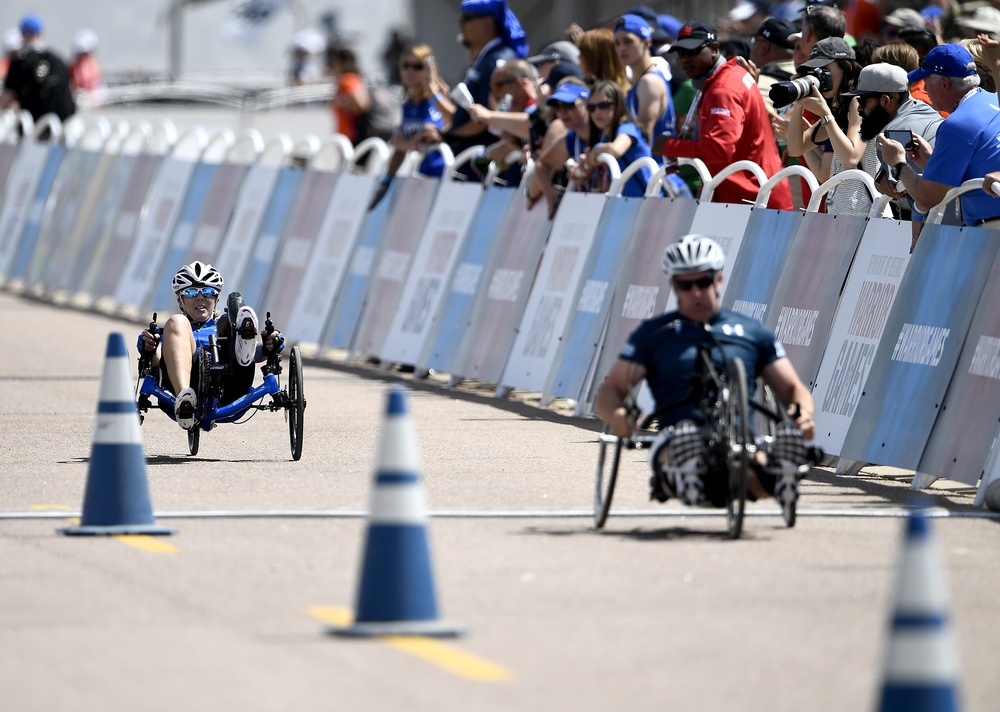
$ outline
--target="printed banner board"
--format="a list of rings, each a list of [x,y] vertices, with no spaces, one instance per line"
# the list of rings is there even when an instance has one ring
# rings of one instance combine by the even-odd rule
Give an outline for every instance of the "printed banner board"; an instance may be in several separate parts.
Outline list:
[[[367,215],[366,210],[376,178],[372,176],[343,173],[339,177],[323,218],[314,246],[299,287],[291,290],[296,299],[288,316],[284,333],[292,339],[312,343],[319,343],[329,315],[332,311],[349,263],[349,257],[355,248]]]
[[[699,202],[688,233],[708,236],[719,244],[725,255],[724,277],[720,291],[723,298],[729,286],[729,279],[735,269],[751,217],[755,212],[752,206],[732,203]],[[670,290],[664,311],[676,310],[676,295]]]
[[[581,281],[584,267],[593,244],[604,207],[610,199],[601,194],[567,193],[562,200],[536,277],[530,292],[526,309],[500,382],[504,386],[539,391],[544,389],[554,366],[560,342],[564,337]]]
[[[527,303],[533,278],[536,273],[551,227],[544,205],[537,205],[529,211],[523,191],[517,191],[498,230],[469,319],[470,328],[463,334],[452,363],[447,369],[432,358],[428,366],[459,377],[469,377],[495,384],[499,382]]]
[[[858,216],[833,216],[808,212],[804,217],[792,245],[771,299],[765,322],[783,345],[799,376],[808,387],[812,388],[827,344],[830,329],[844,282],[867,224],[866,218]]]
[[[512,237],[501,232],[505,215],[510,208],[516,189],[491,185],[483,194],[466,239],[464,253],[460,256],[440,318],[436,319],[427,343],[429,347],[415,365],[422,369],[434,369],[440,372],[453,373],[455,355],[466,331],[480,332],[469,319],[478,294],[486,287],[482,278],[490,256],[494,249]]]
[[[261,310],[261,301],[274,261],[286,223],[300,186],[304,174],[300,168],[287,167],[281,169],[262,220],[259,233],[252,242],[245,268],[239,279],[233,279],[228,282],[230,291],[239,291],[244,299],[244,303]],[[223,272],[224,278],[229,279]]]
[[[597,229],[594,243],[586,263],[565,338],[560,342],[555,361],[556,366],[543,390],[548,395],[578,399],[590,379],[607,321],[610,307],[617,285],[614,279],[619,272],[619,263],[630,252],[638,238],[634,225],[637,215],[645,205],[661,201],[645,201],[640,198],[617,198],[608,201]]]
[[[129,258],[115,292],[114,297],[117,304],[141,307],[152,288],[165,254],[195,167],[195,162],[168,156],[163,162],[152,187],[144,218],[140,222],[138,235],[131,247]]]
[[[258,312],[270,311],[276,327],[283,330],[289,319],[304,278],[316,238],[319,233],[326,211],[322,208],[331,204],[331,199],[338,177],[336,173],[313,170],[306,173],[298,190],[296,200],[284,226],[279,250],[273,263],[265,294],[257,304]]]
[[[37,191],[50,151],[49,145],[32,141],[22,141],[15,165],[12,169],[3,202],[3,208],[0,214],[0,277],[8,277],[21,241],[24,227],[33,208]]]
[[[985,284],[957,365],[923,455],[917,468],[919,472],[975,485],[983,474],[1000,418],[1000,260],[995,260],[992,271]],[[997,233],[991,231],[991,239],[997,240]]]
[[[777,211],[757,208],[753,210],[738,257],[728,280],[728,285],[722,299],[722,306],[764,322],[768,317],[768,309],[779,277],[785,267],[788,253],[805,215],[788,211]]]
[[[237,203],[215,258],[211,262],[224,277],[227,291],[243,291],[238,287],[250,261],[253,247],[280,177],[286,184],[298,179],[302,172],[258,163],[251,167],[239,195]],[[288,206],[294,196],[286,185],[277,203]],[[199,259],[199,252],[192,252],[192,259]]]
[[[891,310],[910,259],[911,223],[886,220],[876,220],[868,223],[846,281],[830,332],[814,385],[813,394],[816,407],[816,442],[829,454],[840,455],[847,432],[863,391]]]
[[[633,227],[635,238],[628,250],[623,250],[614,278],[614,295],[608,312],[609,319],[595,370],[587,391],[581,398],[592,404],[596,389],[616,361],[622,347],[631,333],[644,321],[667,310],[670,303],[676,306],[676,301],[662,268],[662,254],[669,244],[694,231],[692,224],[696,214],[712,212],[706,209],[722,204],[702,203],[688,199],[647,200],[642,204]]]
[[[327,332],[322,341],[333,348],[349,349],[354,339],[361,316],[381,238],[386,229],[393,206],[406,180],[394,180],[382,200],[364,216],[360,237],[355,248],[347,254],[348,269],[335,301],[331,306]]]
[[[163,156],[141,153],[134,158],[120,205],[112,215],[112,221],[106,234],[102,235],[89,272],[84,280],[83,289],[96,298],[113,295],[124,269],[134,242],[137,238],[140,219],[148,192]]]
[[[464,245],[483,193],[483,187],[477,183],[446,181],[441,184],[412,261],[412,265],[400,296],[391,325],[378,355],[384,362],[414,365],[424,359],[431,335],[434,331],[459,258],[464,252]]]
[[[222,163],[217,168],[194,226],[194,234],[180,263],[189,263],[196,260],[215,265],[231,217],[238,214],[238,204],[245,181],[253,169],[250,165],[237,163]]]
[[[96,180],[91,184],[85,204],[86,208],[74,229],[73,243],[77,245],[70,259],[71,268],[60,286],[74,294],[81,291],[88,275],[94,273],[97,261],[110,237],[111,229],[123,201],[128,180],[132,172],[136,156],[113,153],[104,156]]]
[[[843,454],[852,459],[916,470],[954,370],[986,279],[992,269],[1000,242],[993,231],[938,225],[925,225],[902,282],[866,385],[843,446]]]
[[[72,237],[73,227],[78,221],[80,208],[88,187],[93,180],[102,155],[98,152],[76,149],[67,151],[61,163],[54,183],[49,194],[45,199],[47,203],[40,225],[37,243],[25,274],[26,284],[44,287],[48,284],[45,279],[51,265],[58,261],[59,253],[72,252]],[[61,262],[66,265],[64,257]]]
[[[12,168],[17,159],[18,149],[18,144],[4,142],[0,144],[0,195],[6,195],[7,182]]]
[[[27,274],[34,253],[37,247],[42,223],[45,216],[46,208],[62,162],[67,152],[65,146],[60,144],[52,147],[49,153],[28,212],[25,219],[19,246],[9,273],[10,277],[25,278]]]
[[[173,310],[177,303],[173,288],[170,284],[174,275],[181,266],[197,260],[213,265],[222,235],[233,209],[240,182],[246,174],[248,166],[225,164],[199,164],[191,178],[191,187],[177,222],[167,255],[164,260],[145,311]],[[228,290],[223,285],[220,305],[224,305]]]
[[[176,299],[171,284],[173,276],[180,267],[188,262],[185,258],[192,241],[199,217],[209,196],[219,164],[209,163],[198,163],[195,167],[190,179],[189,187],[164,255],[141,310],[142,314],[154,311],[161,313],[176,306]],[[220,303],[224,303],[224,295]]]
[[[392,207],[392,212],[380,241],[374,269],[369,283],[366,301],[361,317],[353,349],[363,354],[376,355],[382,352],[389,331],[424,230],[439,182],[414,176],[406,178]]]

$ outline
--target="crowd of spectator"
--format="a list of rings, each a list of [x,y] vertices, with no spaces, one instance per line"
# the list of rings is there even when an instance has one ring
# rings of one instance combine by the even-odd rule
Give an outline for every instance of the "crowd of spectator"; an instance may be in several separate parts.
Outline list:
[[[1000,70],[1000,10],[981,3],[966,8],[948,0],[882,12],[883,3],[866,0],[739,0],[724,19],[676,18],[642,6],[628,8],[603,26],[584,28],[574,24],[537,54],[529,53],[523,28],[505,0],[462,0],[457,20],[468,61],[462,83],[467,102],[440,83],[435,91],[446,103],[416,131],[413,116],[398,128],[392,140],[398,150],[426,149],[440,140],[458,154],[472,146],[485,147],[470,164],[502,163],[502,180],[519,182],[522,164],[534,165],[527,191],[530,206],[543,201],[553,215],[566,189],[603,190],[609,184],[601,154],[612,156],[623,168],[640,156],[650,156],[667,171],[668,193],[684,195],[699,191],[698,177],[676,161],[681,158],[699,158],[713,175],[739,160],[754,161],[768,178],[787,165],[801,164],[822,184],[846,169],[868,172],[880,192],[893,197],[885,214],[914,222],[914,241],[924,215],[952,188],[971,178],[986,178],[986,190],[1000,182],[1000,109],[995,91],[995,76]],[[874,202],[864,182],[847,176],[826,195],[824,209],[831,213],[868,214]],[[948,218],[969,225],[1000,225],[1000,201],[984,191],[963,196]],[[750,172],[736,172],[715,189],[713,201],[754,202],[761,186]],[[767,205],[780,209],[802,209],[810,198],[806,182],[791,178],[773,187]],[[622,188],[625,195],[641,195],[641,174]],[[432,175],[441,169],[425,162],[421,170]],[[485,171],[469,169],[471,177],[483,177]]]

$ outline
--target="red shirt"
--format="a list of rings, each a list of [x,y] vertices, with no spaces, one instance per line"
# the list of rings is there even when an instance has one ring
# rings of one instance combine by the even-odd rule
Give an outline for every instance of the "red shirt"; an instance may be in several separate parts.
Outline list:
[[[750,75],[731,58],[713,73],[705,82],[697,109],[698,123],[698,138],[694,140],[668,139],[662,146],[663,156],[700,158],[713,175],[737,161],[750,160],[759,165],[769,178],[783,167],[760,91]],[[713,202],[742,203],[755,201],[759,191],[759,183],[749,172],[741,171],[727,178],[716,190],[713,196]],[[768,208],[789,210],[793,209],[790,189],[787,181],[782,181],[770,192]]]

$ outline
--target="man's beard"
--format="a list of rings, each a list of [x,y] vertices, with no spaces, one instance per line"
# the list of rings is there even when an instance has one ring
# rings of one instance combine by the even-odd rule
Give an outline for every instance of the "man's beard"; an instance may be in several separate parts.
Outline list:
[[[893,118],[883,106],[877,106],[862,117],[860,128],[860,136],[861,140],[867,142],[873,140],[882,132],[885,127]]]

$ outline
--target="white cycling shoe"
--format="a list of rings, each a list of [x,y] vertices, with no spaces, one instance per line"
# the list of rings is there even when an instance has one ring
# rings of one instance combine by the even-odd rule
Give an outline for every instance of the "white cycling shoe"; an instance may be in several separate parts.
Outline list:
[[[197,397],[195,391],[189,387],[180,391],[175,400],[175,417],[176,421],[181,428],[185,430],[191,430],[195,424],[195,414],[197,401]]]
[[[236,360],[240,366],[249,366],[253,364],[256,355],[258,326],[258,319],[254,310],[248,306],[241,306],[233,322],[236,335],[234,342]]]

